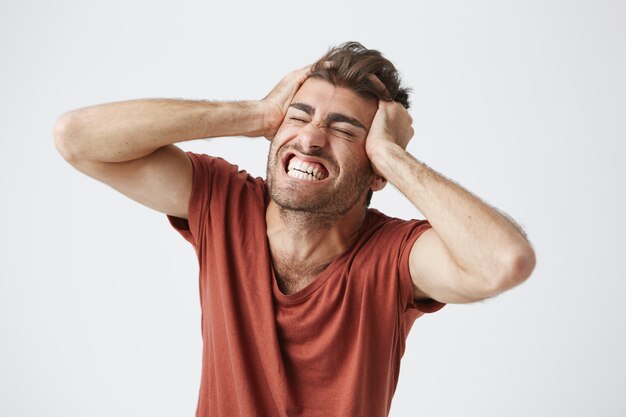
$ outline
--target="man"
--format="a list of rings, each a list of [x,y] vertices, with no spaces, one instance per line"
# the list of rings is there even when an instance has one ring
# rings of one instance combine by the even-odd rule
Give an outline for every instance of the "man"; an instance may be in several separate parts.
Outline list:
[[[417,317],[440,310],[447,303],[468,303],[494,296],[523,282],[534,269],[535,255],[523,232],[503,215],[405,152],[413,133],[406,89],[402,88],[395,67],[379,53],[356,43],[346,43],[332,49],[312,66],[288,74],[263,100],[231,103],[196,102],[177,100],[136,100],[79,109],[62,115],[55,128],[56,146],[76,169],[109,185],[138,202],[166,214],[172,226],[193,245],[199,258],[203,340],[203,368],[197,416],[384,416],[388,415],[408,332]],[[254,177],[221,159],[179,150],[173,143],[192,139],[238,135],[270,138],[266,180]],[[401,190],[429,220],[399,220],[368,208],[371,192],[381,190],[388,180]]]

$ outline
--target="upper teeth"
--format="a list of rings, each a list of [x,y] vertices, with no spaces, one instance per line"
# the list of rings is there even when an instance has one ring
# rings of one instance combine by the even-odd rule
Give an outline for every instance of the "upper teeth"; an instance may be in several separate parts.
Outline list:
[[[296,155],[290,159],[287,171],[290,176],[298,178],[307,179],[314,181],[323,179],[325,176],[323,170],[319,164],[310,162],[306,162],[300,159]]]

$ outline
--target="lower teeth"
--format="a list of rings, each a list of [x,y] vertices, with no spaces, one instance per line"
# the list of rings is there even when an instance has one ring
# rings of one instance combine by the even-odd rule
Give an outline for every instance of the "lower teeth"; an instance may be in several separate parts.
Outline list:
[[[300,171],[294,169],[288,172],[288,175],[295,178],[304,179],[311,181],[317,181],[318,179],[314,176],[311,174]]]

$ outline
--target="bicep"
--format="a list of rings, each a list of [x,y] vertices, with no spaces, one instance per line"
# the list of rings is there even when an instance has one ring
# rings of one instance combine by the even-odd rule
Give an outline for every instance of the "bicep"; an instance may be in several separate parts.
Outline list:
[[[141,204],[163,213],[186,219],[188,218],[188,204],[192,189],[193,171],[192,163],[188,155],[175,145],[166,145],[141,158],[122,162],[106,162],[90,160],[72,160],[68,162],[78,170],[89,176],[110,186],[121,193]]]
[[[478,301],[495,295],[492,290],[487,287],[483,281],[462,269],[451,257],[445,245],[434,228],[430,228],[421,234],[412,246],[409,260],[411,278],[414,286],[414,296],[415,300],[430,298],[445,303],[469,303]]]

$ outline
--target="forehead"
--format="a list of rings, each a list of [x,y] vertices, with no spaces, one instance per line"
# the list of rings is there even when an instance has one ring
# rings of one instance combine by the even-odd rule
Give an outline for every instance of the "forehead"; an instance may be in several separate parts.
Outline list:
[[[308,78],[301,86],[292,100],[292,103],[305,103],[315,108],[315,117],[325,118],[329,113],[340,113],[350,117],[355,118],[368,128],[378,108],[377,100],[369,99],[360,96],[348,88],[335,86],[323,80],[314,78]]]

